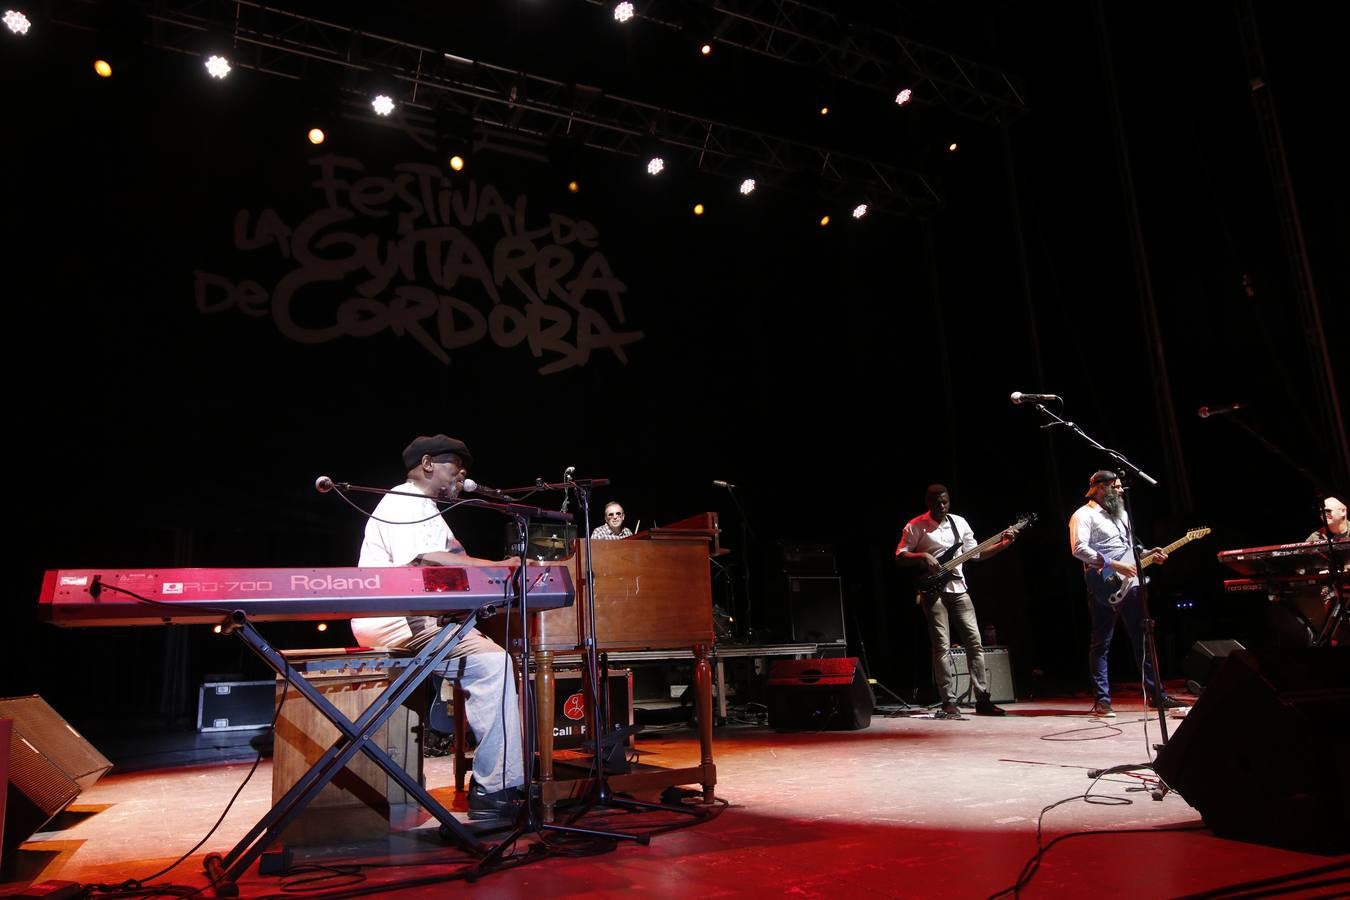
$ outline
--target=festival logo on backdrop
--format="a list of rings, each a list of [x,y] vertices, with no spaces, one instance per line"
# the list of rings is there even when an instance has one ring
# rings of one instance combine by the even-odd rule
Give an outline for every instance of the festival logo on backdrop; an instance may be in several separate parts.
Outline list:
[[[282,335],[304,344],[386,335],[412,341],[442,364],[450,365],[455,350],[486,342],[504,350],[524,348],[539,361],[538,373],[547,375],[586,365],[597,352],[609,353],[626,365],[628,345],[644,338],[642,331],[623,330],[625,285],[612,271],[593,223],[531,208],[524,193],[507,200],[494,186],[464,178],[453,183],[437,165],[398,163],[388,173],[366,173],[361,160],[327,154],[311,160],[321,203],[293,226],[274,209],[238,210],[233,221],[233,246],[245,254],[273,254],[287,270],[271,284],[195,270],[195,302],[201,314],[237,313],[271,320]]]

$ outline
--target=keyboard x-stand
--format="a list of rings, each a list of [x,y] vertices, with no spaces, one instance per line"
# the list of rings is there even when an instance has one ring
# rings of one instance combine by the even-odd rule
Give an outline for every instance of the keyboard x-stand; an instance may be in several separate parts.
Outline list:
[[[486,851],[483,844],[396,762],[372,738],[429,675],[448,657],[463,636],[474,627],[482,607],[466,615],[462,622],[449,622],[401,671],[370,706],[353,722],[332,704],[306,679],[299,676],[278,651],[265,641],[244,613],[236,612],[226,621],[225,630],[234,634],[289,683],[289,688],[299,691],[340,731],[340,737],[296,782],[226,855],[208,854],[203,863],[218,896],[237,896],[236,881],[357,753],[364,752],[440,823],[441,836],[478,857]]]
[[[538,609],[570,605],[575,594],[566,568],[444,567],[403,567],[374,569],[274,569],[51,570],[46,574],[38,612],[47,621],[66,626],[220,622],[222,630],[236,636],[294,689],[304,695],[339,732],[339,737],[226,855],[208,854],[203,863],[216,896],[237,896],[237,880],[356,754],[363,751],[441,824],[441,836],[480,858],[488,852],[484,845],[371,739],[432,672],[441,665],[476,622],[527,591]],[[401,671],[355,721],[336,708],[255,629],[254,621],[327,618],[337,615],[431,615],[456,614],[417,654],[402,662]]]

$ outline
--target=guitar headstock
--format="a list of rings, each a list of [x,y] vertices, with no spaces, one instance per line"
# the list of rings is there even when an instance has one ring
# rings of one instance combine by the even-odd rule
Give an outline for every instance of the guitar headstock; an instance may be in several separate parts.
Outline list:
[[[1200,539],[1210,534],[1212,529],[1208,527],[1198,527],[1188,531],[1185,536],[1187,541],[1192,541]]]
[[[1023,514],[1018,518],[1017,522],[1010,526],[1010,529],[1020,533],[1024,529],[1035,523],[1038,517],[1038,513],[1033,512]]]

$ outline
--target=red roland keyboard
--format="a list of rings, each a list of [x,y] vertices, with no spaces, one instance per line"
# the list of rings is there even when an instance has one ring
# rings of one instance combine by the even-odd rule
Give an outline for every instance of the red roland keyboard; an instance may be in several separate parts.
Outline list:
[[[1225,579],[1223,583],[1225,592],[1232,593],[1260,593],[1268,595],[1280,595],[1319,590],[1330,585],[1327,574],[1309,574],[1305,575],[1271,576],[1260,578]],[[1343,591],[1350,591],[1350,575],[1343,574],[1339,580]]]
[[[1251,576],[1272,575],[1300,575],[1327,571],[1329,561],[1325,541],[1301,542],[1221,551],[1217,556],[1219,562],[1243,575]],[[1336,541],[1336,548],[1342,555],[1342,565],[1344,570],[1350,557],[1350,542]]]
[[[502,607],[516,600],[513,567],[420,566],[383,568],[222,569],[218,568],[48,570],[39,600],[39,617],[58,625],[74,626],[214,623],[239,610],[255,621],[305,620],[367,616],[437,615],[471,611],[487,605]],[[564,566],[529,566],[528,602],[531,611],[570,606],[575,598],[571,575]]]

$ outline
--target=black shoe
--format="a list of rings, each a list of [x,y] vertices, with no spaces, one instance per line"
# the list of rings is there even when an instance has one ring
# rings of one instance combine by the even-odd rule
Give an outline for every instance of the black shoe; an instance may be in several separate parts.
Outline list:
[[[962,720],[964,718],[955,703],[944,702],[939,709],[934,712],[934,719]]]
[[[986,699],[977,701],[975,708],[976,715],[985,716],[1006,716],[1006,710],[994,704],[991,700]]]
[[[1168,695],[1164,695],[1161,704],[1163,709],[1173,709],[1186,707],[1186,704]],[[1158,708],[1153,696],[1148,697],[1148,705],[1150,709],[1154,709]]]
[[[1109,718],[1115,717],[1116,714],[1109,699],[1100,699],[1095,702],[1090,715],[1098,717]]]
[[[483,790],[476,784],[471,784],[468,794],[468,815],[470,819],[511,818],[518,812],[523,801],[523,792],[521,788],[513,787],[490,793]]]

